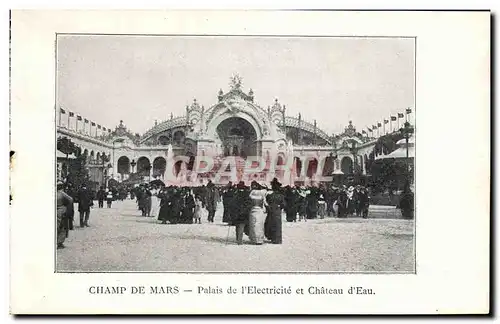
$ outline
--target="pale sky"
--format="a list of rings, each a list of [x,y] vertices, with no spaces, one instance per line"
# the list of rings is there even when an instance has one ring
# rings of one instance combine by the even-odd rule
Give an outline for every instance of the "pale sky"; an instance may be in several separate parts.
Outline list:
[[[360,130],[410,107],[414,110],[414,39],[358,38],[211,37],[133,36],[60,36],[58,38],[58,104],[65,109],[79,114],[103,126],[114,129],[121,118],[130,130],[142,134],[154,125],[154,121],[169,119],[171,111],[175,116],[184,115],[186,104],[191,104],[194,98],[207,109],[217,103],[217,94],[220,88],[227,92],[231,75],[238,73],[243,79],[242,89],[246,92],[252,87],[254,93],[254,102],[264,108],[273,104],[275,98],[287,107],[287,115],[297,116],[300,111],[304,119],[312,122],[316,118],[319,127],[328,133],[343,131],[349,120]]]

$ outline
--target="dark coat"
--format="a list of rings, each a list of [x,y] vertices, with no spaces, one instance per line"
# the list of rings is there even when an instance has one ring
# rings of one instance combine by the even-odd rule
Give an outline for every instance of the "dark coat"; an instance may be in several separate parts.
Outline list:
[[[209,211],[215,211],[216,209],[218,196],[216,193],[216,188],[214,187],[207,187],[206,190],[206,199],[205,203],[206,205],[206,209]]]
[[[96,196],[97,200],[102,201],[104,201],[106,198],[106,192],[102,189],[101,189],[97,192]]]
[[[93,206],[93,197],[91,192],[87,189],[83,189],[79,191],[78,196],[78,202],[79,200],[78,207],[78,211],[81,212],[86,212],[90,211],[90,207]]]
[[[231,221],[231,215],[234,214],[235,209],[234,194],[234,189],[230,188],[224,192],[222,196],[223,198],[223,208],[224,206],[223,215],[223,222],[226,223],[230,223]]]
[[[233,225],[240,224],[244,224],[248,223],[251,207],[252,209],[252,201],[250,197],[250,191],[247,189],[237,189],[234,194],[234,212],[231,216],[231,224]]]
[[[279,192],[272,192],[267,195],[266,198],[268,205],[268,214],[266,218],[265,225],[265,233],[266,237],[272,241],[272,243],[278,244],[282,244],[282,220],[281,216],[284,205],[284,196]]]
[[[184,200],[182,206],[183,207],[182,214],[182,222],[184,223],[191,224],[193,221],[195,202],[193,196],[190,194],[186,194],[183,199]]]

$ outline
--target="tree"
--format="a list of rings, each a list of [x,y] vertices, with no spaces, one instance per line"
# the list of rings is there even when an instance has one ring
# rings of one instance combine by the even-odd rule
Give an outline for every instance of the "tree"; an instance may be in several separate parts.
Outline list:
[[[70,140],[69,138],[65,137],[61,137],[57,139],[57,150],[67,155],[67,156],[71,154],[76,152],[76,147],[75,143]]]

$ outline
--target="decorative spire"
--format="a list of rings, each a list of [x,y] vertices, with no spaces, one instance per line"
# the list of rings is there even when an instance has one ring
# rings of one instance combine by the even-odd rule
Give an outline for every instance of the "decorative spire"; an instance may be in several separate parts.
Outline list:
[[[231,89],[240,89],[242,85],[242,79],[237,73],[233,75],[230,80],[230,85]]]
[[[171,112],[170,116],[170,120],[174,119],[173,118],[173,113]]]
[[[221,102],[223,98],[223,92],[221,88],[218,93],[218,101]]]
[[[157,126],[158,122],[156,118],[155,121],[155,126]]]

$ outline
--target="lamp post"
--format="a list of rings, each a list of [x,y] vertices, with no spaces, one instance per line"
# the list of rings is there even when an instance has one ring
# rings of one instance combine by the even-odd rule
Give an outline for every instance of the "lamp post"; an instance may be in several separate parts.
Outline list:
[[[340,185],[340,175],[335,172],[338,168],[338,160],[337,145],[337,141],[338,137],[334,134],[333,133],[331,137],[332,145],[332,151],[329,156],[333,159],[333,166],[332,175],[334,178],[334,182],[336,185]]]
[[[401,134],[404,136],[406,144],[406,168],[407,180],[410,181],[409,162],[409,140],[410,136],[414,133],[414,128],[407,120],[404,124],[403,128],[400,129]]]
[[[146,168],[148,172],[148,182],[151,182],[151,172],[152,166],[150,163]]]
[[[358,150],[357,148],[357,144],[355,141],[351,141],[349,148],[350,151],[353,155],[353,168],[352,172],[355,177],[356,182],[359,183],[358,174],[358,163],[357,154]]]
[[[134,169],[137,163],[136,163],[134,159],[133,159],[130,164],[132,168],[132,173],[134,173]]]

